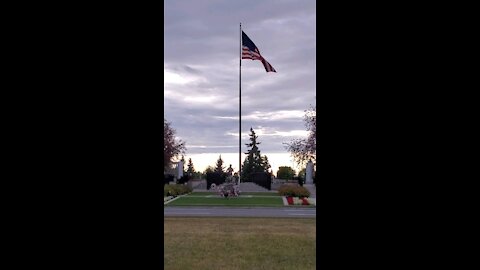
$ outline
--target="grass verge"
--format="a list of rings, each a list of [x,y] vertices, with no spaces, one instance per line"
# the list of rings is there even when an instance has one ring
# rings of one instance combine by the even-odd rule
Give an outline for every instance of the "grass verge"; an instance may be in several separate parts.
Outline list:
[[[210,218],[164,217],[164,269],[173,270],[187,269],[206,270],[227,269],[275,269],[279,270],[296,269],[315,269],[316,231],[316,219],[248,218]]]
[[[237,197],[233,198],[211,197],[194,197],[184,196],[168,204],[167,206],[283,206],[283,201],[280,196],[260,197]]]
[[[241,192],[241,195],[239,196],[245,195],[249,195],[266,196],[281,196],[277,193],[279,192]],[[216,192],[192,192],[191,195],[201,196],[204,195],[218,195],[218,193]]]

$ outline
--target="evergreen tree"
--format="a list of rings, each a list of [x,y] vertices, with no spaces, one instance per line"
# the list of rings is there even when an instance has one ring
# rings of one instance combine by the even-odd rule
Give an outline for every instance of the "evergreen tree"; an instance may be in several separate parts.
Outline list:
[[[205,176],[207,173],[211,173],[214,172],[214,168],[211,166],[207,166],[207,167],[204,171]]]
[[[262,166],[265,171],[266,172],[270,171],[268,170],[271,169],[271,165],[269,163],[268,158],[267,156],[263,156],[262,159]]]
[[[195,171],[192,160],[190,159],[192,158],[189,158],[188,165],[187,173],[189,176],[193,176],[195,173]]]
[[[251,142],[245,145],[250,149],[245,153],[247,156],[244,161],[242,168],[242,173],[241,178],[244,182],[250,178],[250,174],[260,172],[268,172],[268,169],[271,167],[266,156],[261,156],[261,153],[257,146],[261,143],[257,141],[258,135],[257,137],[253,129],[254,128],[250,128],[251,134],[249,134]]]
[[[221,174],[224,173],[224,169],[225,169],[223,165],[223,161],[221,157],[221,155],[220,155],[218,160],[217,161],[215,169],[215,173],[216,172]]]

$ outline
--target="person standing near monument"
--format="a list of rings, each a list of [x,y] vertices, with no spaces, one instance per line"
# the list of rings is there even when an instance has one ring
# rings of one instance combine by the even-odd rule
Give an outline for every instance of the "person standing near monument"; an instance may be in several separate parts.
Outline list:
[[[229,176],[232,176],[234,170],[233,169],[231,163],[229,167],[226,171]]]

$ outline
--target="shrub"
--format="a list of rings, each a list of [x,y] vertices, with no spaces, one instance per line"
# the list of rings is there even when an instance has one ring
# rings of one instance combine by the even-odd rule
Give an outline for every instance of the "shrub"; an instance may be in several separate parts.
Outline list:
[[[283,185],[279,187],[278,192],[280,195],[285,196],[293,196],[294,192],[294,186],[290,185]]]
[[[294,192],[296,197],[308,197],[310,196],[310,192],[304,187],[300,186],[296,187],[295,186]]]
[[[176,185],[172,185],[168,184],[170,185],[165,185],[164,188],[164,196],[176,196],[177,194],[177,190],[173,187]]]
[[[191,177],[187,175],[183,175],[180,179],[177,180],[178,184],[183,184],[187,183],[190,179]]]
[[[164,190],[163,188],[164,192],[164,197],[167,196],[169,196],[169,189],[170,185],[164,185]]]
[[[278,193],[283,196],[302,197],[308,197],[310,196],[310,192],[305,188],[300,186],[292,185],[283,185],[278,189]]]
[[[177,185],[165,185],[164,188],[164,196],[176,196],[189,193],[193,191],[192,188],[185,185],[175,184]]]
[[[192,192],[193,190],[192,188],[186,185],[176,185],[178,190],[178,195],[186,194]]]

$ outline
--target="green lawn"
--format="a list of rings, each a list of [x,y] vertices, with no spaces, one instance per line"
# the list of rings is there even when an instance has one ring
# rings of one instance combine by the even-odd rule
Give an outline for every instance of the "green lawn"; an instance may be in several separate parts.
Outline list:
[[[241,192],[240,196],[245,195],[249,195],[266,196],[281,196],[277,193],[279,192]],[[218,195],[218,193],[216,192],[193,192],[189,195]]]
[[[274,192],[243,192],[239,195],[241,196],[244,195],[248,195],[265,196],[281,196],[277,193],[279,192],[272,193]]]
[[[173,270],[195,269],[200,270],[227,270],[274,269],[278,270],[297,269],[307,270],[315,269],[316,257],[316,220],[307,218],[286,219],[276,218],[208,218],[164,217],[164,269]]]
[[[193,192],[189,195],[214,195],[218,193],[212,192]]]
[[[219,196],[213,196],[211,197],[194,195],[194,196],[187,195],[179,198],[166,205],[167,207],[170,206],[279,206],[283,206],[282,197],[278,196],[250,197],[243,197],[223,198]]]

